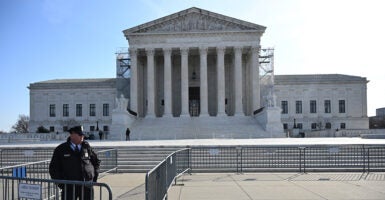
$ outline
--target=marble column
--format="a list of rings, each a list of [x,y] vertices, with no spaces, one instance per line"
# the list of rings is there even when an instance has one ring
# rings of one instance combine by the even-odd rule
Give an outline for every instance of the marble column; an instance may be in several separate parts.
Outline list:
[[[181,116],[189,116],[189,88],[188,83],[189,85],[188,72],[188,58],[189,48],[181,48],[181,104],[182,108],[181,112]]]
[[[252,95],[252,100],[251,113],[260,108],[260,93],[259,74],[259,61],[258,63],[259,57],[259,52],[260,48],[258,47],[252,47],[251,50],[251,67]]]
[[[224,59],[225,47],[221,46],[220,46],[218,47],[217,48],[217,102],[218,100],[217,105],[218,107],[217,116],[224,116],[225,114],[225,78]]]
[[[147,59],[147,112],[146,117],[155,117],[155,83],[154,78],[155,80],[154,60],[154,56],[155,50],[153,49],[146,49]]]
[[[138,80],[137,65],[137,49],[135,48],[131,48],[129,49],[131,62],[130,71],[130,109],[133,111],[138,113],[137,103],[138,101],[138,96],[137,85]]]
[[[207,56],[208,48],[206,47],[201,47],[199,48],[200,56],[200,116],[208,116],[208,94],[207,75]]]
[[[172,49],[170,48],[165,48],[163,49],[164,57],[164,109],[164,116],[167,117],[171,117],[172,115],[172,76],[171,61],[171,57]]]
[[[242,104],[242,96],[243,98],[242,89],[242,81],[243,83],[242,76],[242,47],[234,47],[235,59],[234,66],[235,68],[234,72],[235,96],[235,111],[234,115],[242,115],[243,111]]]

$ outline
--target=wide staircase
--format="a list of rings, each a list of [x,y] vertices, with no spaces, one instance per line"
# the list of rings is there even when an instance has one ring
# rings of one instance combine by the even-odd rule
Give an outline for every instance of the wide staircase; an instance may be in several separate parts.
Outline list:
[[[131,128],[131,140],[157,140],[180,139],[210,139],[215,138],[238,139],[263,138],[268,138],[272,136],[262,128],[253,117],[247,116],[225,116],[221,117],[172,117],[150,118],[140,118],[136,120]]]
[[[163,160],[170,154],[175,151],[180,149],[182,147],[120,147],[118,150],[118,173],[144,173],[149,171]]]

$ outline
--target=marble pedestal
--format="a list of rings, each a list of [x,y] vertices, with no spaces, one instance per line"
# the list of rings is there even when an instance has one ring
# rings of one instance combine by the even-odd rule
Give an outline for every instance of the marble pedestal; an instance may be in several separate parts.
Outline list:
[[[114,110],[112,113],[112,121],[111,130],[109,136],[109,140],[125,140],[126,136],[125,133],[127,128],[130,128],[132,124],[135,120],[135,117],[128,113],[127,111],[123,110]]]
[[[286,137],[286,136],[283,130],[283,126],[281,120],[281,108],[277,107],[268,107],[263,109],[264,110],[257,114],[256,113],[255,117],[257,121],[265,130],[265,131],[270,133],[272,138]]]

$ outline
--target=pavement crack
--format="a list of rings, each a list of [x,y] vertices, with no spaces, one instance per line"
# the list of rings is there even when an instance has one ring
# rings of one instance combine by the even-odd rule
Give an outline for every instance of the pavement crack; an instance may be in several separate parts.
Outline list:
[[[238,182],[239,181],[237,181],[232,177],[234,176],[230,176],[230,178],[231,178],[234,183],[235,181],[235,183],[247,196],[250,200],[254,200],[253,199],[250,195]]]

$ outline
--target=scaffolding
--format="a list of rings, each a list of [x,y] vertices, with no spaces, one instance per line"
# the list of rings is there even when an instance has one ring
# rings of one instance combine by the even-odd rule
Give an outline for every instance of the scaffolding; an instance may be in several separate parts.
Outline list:
[[[260,52],[259,58],[260,80],[260,85],[261,91],[260,89],[261,95],[260,93],[261,100],[260,98],[261,106],[263,107],[265,106],[274,107],[276,103],[275,101],[274,90],[274,48],[262,48]]]
[[[130,90],[130,59],[128,49],[127,47],[120,47],[122,48],[118,48],[115,54],[116,54],[116,76],[117,82],[116,80],[117,96],[115,97],[120,97],[122,93],[123,94],[125,98],[129,98]]]

